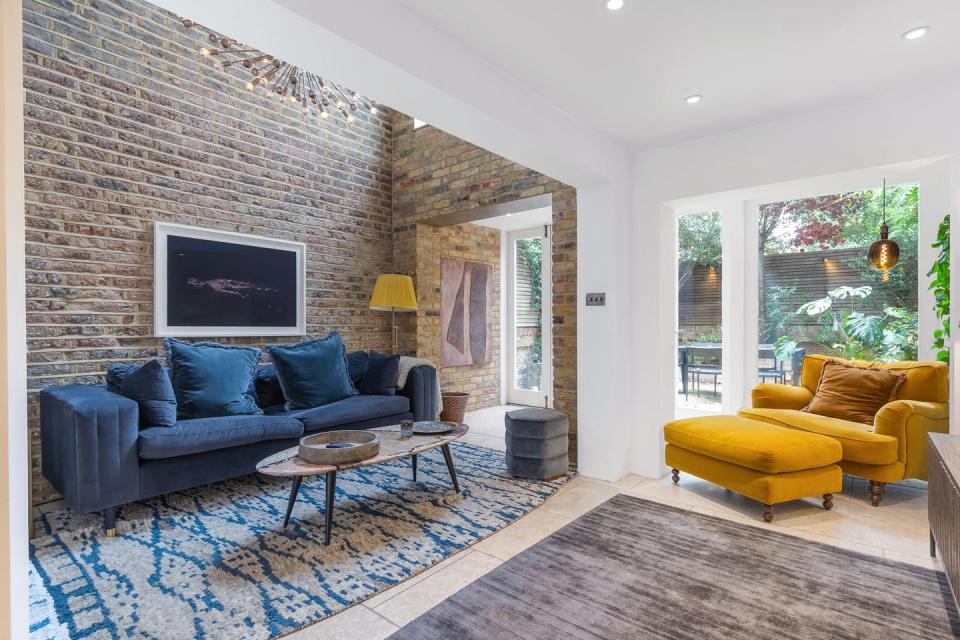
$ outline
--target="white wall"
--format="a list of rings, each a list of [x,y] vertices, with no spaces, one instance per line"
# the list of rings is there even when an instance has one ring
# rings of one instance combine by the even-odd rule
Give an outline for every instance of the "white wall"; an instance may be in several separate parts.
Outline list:
[[[0,240],[2,247],[0,258],[0,639],[26,638],[28,626],[27,586],[29,459],[26,425],[26,359],[24,247],[24,162],[22,96],[21,0],[1,0],[0,5],[0,199]]]
[[[635,341],[635,360],[657,375],[638,373],[638,389],[643,390],[641,402],[655,409],[632,432],[631,470],[658,478],[665,470],[662,463],[662,424],[673,417],[675,270],[673,218],[678,212],[704,210],[719,206],[743,216],[756,199],[832,192],[818,189],[841,184],[878,185],[882,179],[918,179],[921,183],[921,271],[934,258],[927,246],[943,213],[957,210],[958,163],[951,157],[960,151],[960,122],[955,105],[960,104],[960,85],[955,84],[858,103],[637,154],[634,161],[635,205],[635,243],[648,242],[647,238],[656,237],[660,245],[657,267],[652,267],[647,253],[634,258],[634,317],[654,316],[656,321],[641,320],[645,335]],[[725,282],[725,292],[742,302],[737,308],[750,324],[757,313],[735,290],[757,276],[750,266],[748,231],[729,249],[737,261],[742,254],[745,264],[738,274],[730,273],[734,290]],[[921,291],[921,329],[927,342],[934,322],[929,294]],[[725,337],[740,335],[757,340],[751,324],[744,330],[724,326]],[[747,360],[733,363],[745,373],[752,365]],[[725,281],[729,274],[725,249]]]

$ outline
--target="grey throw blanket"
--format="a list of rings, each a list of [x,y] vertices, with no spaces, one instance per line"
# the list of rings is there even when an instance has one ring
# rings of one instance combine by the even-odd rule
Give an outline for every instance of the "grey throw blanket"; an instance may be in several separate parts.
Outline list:
[[[435,364],[429,360],[425,359],[405,356],[401,356],[399,365],[398,388],[402,389],[405,386],[408,374],[411,369],[418,366],[428,366],[434,370],[435,381],[436,411],[438,416],[443,409],[439,377]]]

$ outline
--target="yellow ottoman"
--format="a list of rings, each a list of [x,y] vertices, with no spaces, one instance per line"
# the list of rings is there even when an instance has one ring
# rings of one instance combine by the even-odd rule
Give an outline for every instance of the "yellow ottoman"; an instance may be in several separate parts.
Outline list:
[[[822,494],[824,509],[832,509],[832,494],[842,489],[842,470],[837,464],[842,458],[842,447],[835,439],[821,435],[773,425],[737,416],[723,415],[682,419],[665,424],[664,429],[666,464],[672,468],[674,484],[679,481],[679,472],[684,471],[761,502],[764,506],[763,519],[769,523],[773,518],[772,505],[796,499]]]

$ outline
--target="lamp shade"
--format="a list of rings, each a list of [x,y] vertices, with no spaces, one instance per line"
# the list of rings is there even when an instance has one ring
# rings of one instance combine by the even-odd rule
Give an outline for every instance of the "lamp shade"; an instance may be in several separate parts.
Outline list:
[[[381,274],[377,279],[369,305],[370,309],[386,311],[404,310],[413,311],[417,310],[417,302],[413,282],[410,276],[398,274]]]

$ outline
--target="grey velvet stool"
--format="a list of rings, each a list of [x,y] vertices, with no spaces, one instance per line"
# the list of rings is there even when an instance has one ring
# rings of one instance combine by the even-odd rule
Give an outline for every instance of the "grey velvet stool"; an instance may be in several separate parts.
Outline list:
[[[509,472],[514,476],[539,479],[551,479],[561,476],[567,472],[569,464],[568,455],[568,420],[565,414],[557,410],[541,408],[524,408],[508,412],[505,416],[506,463]]]

